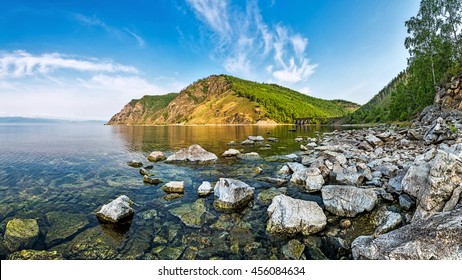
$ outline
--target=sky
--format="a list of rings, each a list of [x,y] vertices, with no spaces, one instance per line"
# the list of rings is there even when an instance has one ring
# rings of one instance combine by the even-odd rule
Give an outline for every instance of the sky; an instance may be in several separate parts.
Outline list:
[[[245,1],[223,0],[151,0],[111,1],[78,0],[72,1],[50,0],[1,0],[0,19],[0,116],[44,117],[79,120],[107,120],[131,100],[146,95],[156,95],[179,91],[195,81],[213,74],[228,74],[254,81],[279,84],[312,96],[327,99],[343,99],[364,104],[401,71],[406,69],[408,53],[404,46],[406,34],[405,21],[417,14],[420,0],[251,0]]]

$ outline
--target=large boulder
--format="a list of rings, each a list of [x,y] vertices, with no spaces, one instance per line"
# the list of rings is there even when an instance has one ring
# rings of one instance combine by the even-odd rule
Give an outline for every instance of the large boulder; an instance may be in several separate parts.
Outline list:
[[[61,241],[70,237],[82,229],[89,223],[85,214],[78,214],[63,212],[58,212],[54,211],[46,213],[46,216],[48,223],[50,226],[47,231],[45,243],[48,245]]]
[[[130,199],[130,198],[125,195],[121,195],[109,203],[102,206],[100,211],[96,213],[97,218],[102,222],[109,223],[115,223],[124,222],[130,220],[134,214],[134,209],[130,206],[134,203]]]
[[[315,192],[320,191],[325,182],[320,170],[317,168],[308,168],[306,171],[305,185],[302,186],[301,189],[307,192]]]
[[[218,160],[218,157],[214,154],[203,149],[200,145],[195,144],[188,147],[189,148],[184,148],[180,150],[168,157],[165,161],[166,163],[183,162],[191,162],[203,164],[214,163]]]
[[[354,217],[359,213],[372,210],[375,206],[378,200],[376,192],[370,189],[364,189],[353,186],[333,185],[323,186],[321,191],[324,204],[328,211],[338,216]]]
[[[220,178],[216,184],[214,188],[214,193],[215,197],[214,204],[215,207],[224,210],[231,210],[238,209],[247,205],[253,199],[254,195],[254,188],[243,182],[235,179],[225,178]]]
[[[462,259],[462,207],[455,210],[435,214],[427,219],[422,219],[377,237],[371,236],[361,236],[355,239],[352,244],[352,254],[355,259],[406,259],[419,260],[442,259]]]
[[[149,161],[154,162],[165,160],[166,158],[163,152],[159,151],[154,151],[150,153],[150,154],[147,158]]]
[[[17,251],[23,249],[29,249],[33,247],[39,236],[39,227],[36,219],[13,219],[7,222],[4,238],[4,244],[7,249],[11,251]]]
[[[335,173],[335,180],[338,184],[345,185],[354,185],[358,186],[362,184],[364,180],[364,175],[360,172],[357,170],[356,166],[350,166],[346,168],[340,168],[340,170],[339,171]]]
[[[274,233],[292,235],[298,233],[306,235],[317,233],[326,227],[327,219],[322,209],[316,202],[310,201],[306,201],[298,199],[294,199],[282,194],[273,198],[272,202],[267,211],[269,216],[269,218],[266,229],[269,233]]]
[[[462,160],[456,155],[440,150],[431,150],[422,157],[418,158],[408,171],[402,182],[404,192],[416,198],[417,205],[413,220],[424,218],[441,211],[445,208],[446,203],[451,200],[454,190],[462,184]]]

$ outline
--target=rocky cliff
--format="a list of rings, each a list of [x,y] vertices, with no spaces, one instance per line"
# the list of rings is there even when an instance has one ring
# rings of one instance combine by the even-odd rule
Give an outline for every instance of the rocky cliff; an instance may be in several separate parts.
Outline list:
[[[143,124],[148,125],[171,124],[244,124],[267,123],[291,123],[294,117],[335,117],[344,115],[357,105],[353,103],[344,101],[331,101],[314,98],[274,84],[262,84],[248,81],[224,75],[214,75],[198,80],[177,94],[171,94],[164,96],[145,96],[138,100],[133,100],[129,103],[118,113],[112,117],[108,124],[114,125],[121,124]]]

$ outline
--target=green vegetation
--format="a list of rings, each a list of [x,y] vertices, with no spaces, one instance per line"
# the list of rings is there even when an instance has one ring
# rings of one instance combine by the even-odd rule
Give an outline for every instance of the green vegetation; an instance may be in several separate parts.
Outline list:
[[[238,96],[246,98],[259,104],[266,112],[266,117],[281,123],[292,123],[294,118],[311,117],[318,117],[322,118],[343,116],[348,113],[348,108],[354,107],[354,103],[337,100],[338,101],[330,101],[308,96],[287,88],[274,84],[269,84],[253,82],[244,80],[230,76],[225,76],[231,84],[234,91]]]
[[[408,20],[405,24],[408,30],[408,36],[405,41],[405,46],[409,51],[408,68],[394,79],[370,101],[350,116],[350,122],[357,123],[404,121],[412,119],[424,108],[433,103],[436,90],[447,82],[453,76],[462,72],[462,40],[461,36],[462,20],[462,0],[422,0],[417,15]]]
[[[155,96],[147,95],[143,96],[141,99],[137,100],[133,100],[129,103],[133,106],[137,103],[140,103],[146,110],[145,114],[144,115],[144,120],[158,112],[162,109],[166,107],[172,100],[178,96],[178,93],[168,93],[170,94],[162,95],[153,95]]]

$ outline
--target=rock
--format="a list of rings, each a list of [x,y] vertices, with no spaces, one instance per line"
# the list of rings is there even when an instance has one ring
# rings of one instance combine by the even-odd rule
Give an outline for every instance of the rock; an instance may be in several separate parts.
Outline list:
[[[289,259],[294,260],[299,260],[302,256],[303,252],[305,248],[305,245],[299,241],[295,239],[291,239],[288,243],[283,246],[282,251],[285,256]]]
[[[302,142],[303,140],[303,138],[302,137],[299,137],[295,138],[295,141],[298,142]]]
[[[234,141],[231,141],[227,143],[227,145],[231,146],[235,146],[238,144]]]
[[[399,168],[395,165],[389,163],[385,163],[375,167],[376,172],[377,171],[380,171],[384,177],[391,178],[397,175]]]
[[[402,209],[408,211],[414,207],[415,205],[415,203],[410,196],[406,194],[403,194],[399,196],[399,203]]]
[[[253,199],[254,193],[254,189],[245,183],[241,181],[235,179],[225,178],[220,178],[216,184],[214,188],[214,193],[215,197],[214,204],[215,207],[224,210],[232,210],[241,208],[247,205]]]
[[[447,202],[451,197],[455,189],[462,184],[462,160],[454,154],[448,153],[442,150],[431,150],[424,155],[423,159],[419,158],[415,161],[414,166],[410,167],[402,182],[404,192],[417,198],[417,207],[413,219],[418,219],[427,217],[437,212],[441,212]]]
[[[149,171],[144,168],[140,168],[139,171],[140,174],[144,176],[151,176],[155,175],[153,173]]]
[[[325,182],[320,170],[317,168],[308,168],[305,173],[306,174],[305,181],[305,185],[302,185],[301,188],[303,191],[310,192],[315,192],[320,191]]]
[[[201,196],[206,196],[212,193],[213,193],[213,186],[212,188],[211,183],[207,181],[203,181],[201,185],[198,188],[198,195]]]
[[[318,146],[315,142],[311,142],[307,144],[306,147],[313,148],[317,147]]]
[[[370,134],[365,137],[365,140],[374,147],[382,146],[384,144],[382,140],[381,140],[377,137],[374,135]]]
[[[330,151],[325,151],[321,154],[328,159],[331,159],[331,161],[336,162],[343,166],[346,166],[347,164],[347,159],[344,154],[336,152]]]
[[[222,156],[225,157],[233,157],[237,156],[241,154],[239,150],[233,149],[229,149],[223,153]]]
[[[347,219],[342,219],[340,222],[340,226],[342,229],[346,229],[350,227],[352,223],[351,224],[351,220]]]
[[[241,145],[253,145],[256,143],[254,141],[250,140],[245,140],[241,142]]]
[[[426,260],[435,259],[439,260],[448,259],[462,259],[462,252],[459,247],[462,243],[462,207],[451,211],[438,213],[426,219],[421,219],[413,222],[400,228],[374,238],[373,236],[361,236],[355,239],[352,244],[352,254],[354,259],[395,259],[400,260],[404,259],[415,260]]]
[[[327,219],[320,206],[315,202],[296,199],[283,195],[279,195],[274,197],[271,204],[268,208],[269,219],[267,225],[266,230],[271,233],[285,234],[292,235],[298,233],[306,235],[317,233],[326,227]]]
[[[414,140],[419,140],[417,141],[423,140],[423,137],[421,133],[414,129],[409,129],[407,133],[407,134],[409,138],[409,139]]]
[[[77,214],[62,212],[47,212],[46,215],[48,223],[50,226],[47,231],[45,243],[49,245],[68,238],[76,233],[80,230],[84,228],[89,223],[85,214]]]
[[[302,144],[300,146],[300,150],[303,151],[308,151],[308,148]]]
[[[354,185],[358,186],[362,184],[364,180],[364,176],[360,173],[358,171],[356,167],[354,166],[350,166],[346,168],[341,168],[339,172],[336,173],[335,181],[339,184],[346,185]]]
[[[194,203],[190,204],[184,204],[177,208],[171,209],[169,212],[173,215],[179,218],[186,226],[196,228],[200,228],[209,220],[214,217],[211,213],[206,210],[205,206],[204,199],[197,199]]]
[[[152,184],[156,185],[162,183],[162,180],[158,178],[153,178],[147,175],[144,175],[143,178],[143,182],[145,183]]]
[[[258,135],[260,136],[248,136],[248,140],[250,140],[256,142],[260,142],[265,140],[262,136]]]
[[[281,174],[290,174],[291,170],[289,167],[290,166],[285,165],[276,173]]]
[[[442,142],[446,140],[451,140],[456,139],[457,135],[451,128],[443,118],[440,117],[433,121],[433,122],[431,126],[426,132],[423,138],[423,139],[427,145],[432,144],[437,144]]]
[[[267,139],[269,142],[279,142],[279,139],[278,138],[270,137]]]
[[[374,149],[373,146],[366,141],[362,141],[358,146],[358,150],[359,149],[366,151],[372,151]]]
[[[36,219],[19,219],[15,218],[7,222],[4,238],[4,244],[7,249],[11,251],[17,251],[23,249],[28,249],[33,247],[39,236],[39,227]]]
[[[450,199],[447,201],[443,209],[443,213],[444,212],[450,211],[454,209],[458,203],[460,199],[460,196],[462,192],[462,186],[458,186],[453,192]]]
[[[378,235],[386,233],[397,228],[401,225],[402,221],[401,214],[386,210],[385,208],[381,208],[376,214],[374,218],[374,223],[377,227],[374,233],[374,235]]]
[[[284,179],[280,178],[265,177],[261,177],[257,179],[260,181],[267,182],[267,183],[275,185],[278,187],[280,187],[288,183],[288,181]]]
[[[154,162],[162,161],[166,159],[166,157],[163,152],[159,151],[154,151],[150,153],[150,154],[147,158],[149,161]]]
[[[338,216],[354,217],[359,213],[372,210],[375,206],[377,202],[377,195],[372,189],[361,189],[354,186],[328,185],[321,188],[322,198],[325,206],[328,211]]]
[[[271,162],[293,162],[298,160],[298,156],[295,154],[289,154],[287,155],[278,155],[266,157],[265,160]]]
[[[171,181],[163,186],[162,188],[165,192],[170,193],[184,193],[184,181]]]
[[[135,168],[139,168],[143,166],[143,164],[142,163],[135,160],[130,160],[132,161],[127,162],[127,166],[128,165]]]
[[[272,188],[264,190],[258,194],[258,199],[265,204],[270,204],[273,198],[278,195],[287,193],[287,188],[284,187],[280,188],[276,188],[272,187]]]
[[[134,203],[125,195],[121,195],[109,203],[102,206],[100,211],[96,213],[97,218],[102,222],[109,223],[117,223],[126,221],[131,219],[134,214],[134,210],[130,206]]]
[[[247,160],[260,160],[262,159],[258,153],[254,152],[251,152],[247,153],[241,154],[237,156],[238,159]]]
[[[389,180],[388,183],[388,191],[393,193],[400,194],[401,194],[403,190],[402,185],[402,181],[406,173],[406,172],[402,170],[400,171],[399,171],[397,175]]]
[[[180,150],[175,153],[167,158],[165,162],[167,163],[182,162],[192,162],[202,164],[214,163],[218,161],[218,157],[214,154],[207,151],[200,146],[195,144]]]
[[[33,250],[22,250],[13,253],[8,256],[9,261],[10,260],[64,260],[63,256],[56,251],[49,251],[41,250],[43,251]]]
[[[260,167],[258,166],[254,168],[253,171],[255,174],[261,174],[263,171],[264,170]]]

